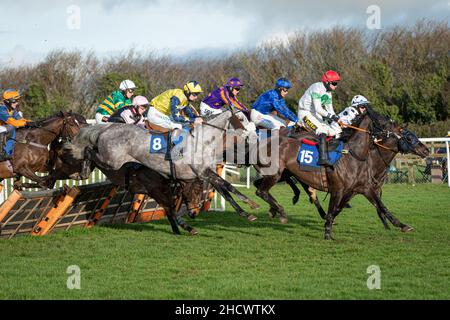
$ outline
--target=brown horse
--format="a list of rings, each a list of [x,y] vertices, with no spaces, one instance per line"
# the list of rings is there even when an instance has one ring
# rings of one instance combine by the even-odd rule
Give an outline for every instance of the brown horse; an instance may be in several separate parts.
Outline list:
[[[51,150],[51,146],[59,142],[68,140],[74,137],[78,132],[82,123],[79,121],[86,120],[80,115],[74,114],[70,112],[60,112],[49,118],[35,123],[34,127],[26,127],[17,129],[16,140],[12,161],[4,161],[0,163],[0,181],[6,178],[15,177],[14,187],[17,189],[37,187],[46,188],[48,187],[47,181],[48,177],[38,177],[35,172],[47,172],[51,170],[52,166],[53,154]],[[20,179],[23,176],[37,183],[35,184],[22,184]]]
[[[283,209],[269,192],[270,188],[278,182],[286,170],[305,184],[318,190],[330,192],[331,196],[325,226],[325,239],[332,239],[331,232],[334,219],[353,196],[357,194],[363,194],[375,207],[386,228],[385,216],[395,225],[403,231],[413,230],[410,226],[403,224],[391,214],[381,201],[381,186],[385,176],[387,167],[397,152],[411,152],[423,157],[427,156],[429,151],[412,133],[381,117],[370,109],[366,114],[358,118],[358,125],[361,130],[344,129],[344,136],[347,141],[345,146],[349,153],[343,155],[333,169],[326,169],[322,167],[319,171],[312,172],[308,171],[302,171],[297,162],[297,154],[302,142],[298,139],[288,138],[280,138],[279,151],[279,168],[277,174],[267,175],[257,182],[258,188],[256,194],[270,204],[272,215],[278,213],[282,222],[287,223],[287,218]],[[255,167],[264,175],[264,166]],[[381,137],[381,142],[374,143],[374,137]]]
[[[165,211],[174,234],[179,235],[180,233],[178,226],[180,226],[192,235],[197,235],[198,231],[185,222],[181,217],[186,212],[180,209],[182,204],[185,204],[187,210],[191,216],[197,215],[206,199],[207,195],[206,190],[204,190],[204,183],[199,180],[187,181],[179,181],[177,187],[171,187],[171,181],[157,172],[146,167],[135,163],[129,163],[124,165],[121,169],[117,171],[101,169],[111,182],[117,185],[122,186],[132,193],[147,194],[157,202]]]

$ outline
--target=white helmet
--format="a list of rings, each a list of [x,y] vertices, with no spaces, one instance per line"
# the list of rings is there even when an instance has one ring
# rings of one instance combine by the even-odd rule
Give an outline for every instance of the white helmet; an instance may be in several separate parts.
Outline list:
[[[354,96],[351,102],[351,104],[354,108],[355,107],[362,104],[369,104],[369,103],[368,99],[361,95],[357,95],[355,96]]]
[[[119,88],[120,90],[124,91],[128,89],[135,89],[137,88],[135,84],[130,80],[125,80],[121,82]]]

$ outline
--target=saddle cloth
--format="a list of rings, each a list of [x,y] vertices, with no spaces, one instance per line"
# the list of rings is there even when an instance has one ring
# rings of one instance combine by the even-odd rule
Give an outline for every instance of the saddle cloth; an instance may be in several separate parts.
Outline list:
[[[309,171],[313,171],[320,170],[320,165],[317,164],[319,155],[318,148],[318,142],[309,139],[305,138],[300,140],[302,143],[298,151],[297,160],[302,170]],[[343,142],[338,140],[334,140],[329,143],[328,148],[328,157],[331,164],[335,165],[342,155],[342,151],[344,146]]]

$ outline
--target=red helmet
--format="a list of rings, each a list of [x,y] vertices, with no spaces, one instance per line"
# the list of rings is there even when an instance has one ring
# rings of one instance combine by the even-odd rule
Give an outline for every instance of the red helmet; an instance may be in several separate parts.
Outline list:
[[[339,75],[336,71],[329,70],[323,75],[322,80],[322,82],[326,83],[329,82],[333,82],[340,81],[341,79]]]

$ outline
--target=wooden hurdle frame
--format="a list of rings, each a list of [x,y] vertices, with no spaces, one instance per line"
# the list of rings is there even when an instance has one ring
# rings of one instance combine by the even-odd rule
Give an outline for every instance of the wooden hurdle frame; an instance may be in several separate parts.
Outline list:
[[[165,218],[165,211],[153,200],[144,195],[132,195],[126,191],[108,182],[101,182],[95,184],[73,187],[65,186],[59,189],[53,190],[30,192],[20,192],[15,189],[0,207],[0,237],[10,239],[19,234],[30,234],[34,236],[43,236],[57,229],[67,230],[76,225],[89,228],[97,224],[118,223],[142,223]]]

